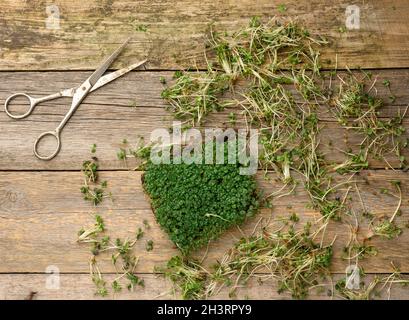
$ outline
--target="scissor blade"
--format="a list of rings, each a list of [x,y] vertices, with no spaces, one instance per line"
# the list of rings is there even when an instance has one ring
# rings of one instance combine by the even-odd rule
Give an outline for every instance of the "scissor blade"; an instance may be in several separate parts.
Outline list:
[[[143,60],[143,61],[133,64],[127,67],[108,74],[100,78],[99,79],[95,84],[90,91],[90,92],[94,91],[108,83],[118,78],[132,70],[142,65],[147,62],[147,60]]]
[[[129,37],[125,42],[110,55],[103,63],[88,79],[88,80],[93,87],[96,83],[101,77],[112,63],[118,56],[128,43],[130,39]]]

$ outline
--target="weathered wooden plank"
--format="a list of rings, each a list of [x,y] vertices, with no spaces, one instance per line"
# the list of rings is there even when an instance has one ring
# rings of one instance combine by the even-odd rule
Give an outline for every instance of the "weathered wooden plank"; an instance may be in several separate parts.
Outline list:
[[[62,150],[54,160],[46,162],[36,159],[31,152],[35,138],[42,132],[54,129],[66,113],[70,102],[68,98],[60,99],[39,105],[32,115],[25,119],[18,121],[9,118],[1,107],[0,114],[0,170],[79,170],[82,161],[88,157],[90,147],[93,143],[97,144],[102,169],[124,169],[123,163],[117,160],[116,154],[121,146],[121,142],[125,137],[131,142],[136,142],[138,136],[144,136],[147,142],[153,129],[170,127],[172,120],[171,114],[163,109],[167,104],[159,97],[163,87],[159,80],[160,75],[171,79],[172,72],[134,72],[88,96],[62,132]],[[21,91],[31,93],[36,97],[78,84],[88,73],[81,72],[13,73],[5,72],[0,74],[0,101],[4,101],[10,93]],[[344,161],[344,155],[341,151],[358,144],[361,140],[358,134],[348,133],[337,124],[326,109],[319,112],[320,118],[326,121],[322,136],[322,151],[326,153],[329,161],[340,162]],[[387,70],[379,72],[379,83],[386,79],[391,81],[393,93],[398,97],[395,103],[386,105],[384,115],[391,116],[404,109],[409,100],[408,80],[409,76],[408,70]],[[227,115],[233,108],[209,117],[206,127],[226,127]],[[373,160],[370,165],[375,168],[385,168],[385,163]],[[379,85],[379,96],[389,96],[388,89]],[[400,164],[393,155],[388,160],[392,166],[396,167]],[[54,146],[51,142],[45,146],[44,151],[52,152]],[[243,127],[245,123],[238,121],[236,127]],[[44,88],[43,83],[50,83],[50,88]],[[408,128],[408,111],[405,124]],[[409,156],[408,149],[403,154]],[[21,102],[14,107],[22,106]]]
[[[101,107],[97,109],[91,107],[97,105],[107,106],[107,113],[119,112],[127,107],[152,107],[161,109],[169,105],[161,97],[162,90],[168,85],[172,84],[173,71],[142,71],[142,66],[139,71],[129,73],[117,80],[106,85],[97,91],[87,96],[83,103],[87,108],[88,118],[101,116]],[[0,72],[0,102],[5,101],[8,96],[17,92],[25,92],[35,97],[41,96],[78,85],[91,74],[91,72],[77,71],[59,71],[37,72],[23,71],[21,72]],[[371,71],[373,81],[377,80],[375,87],[378,96],[383,98],[386,104],[382,116],[394,116],[399,107],[407,106],[409,102],[409,69],[380,69]],[[62,105],[66,108],[70,99],[60,99],[43,103],[36,109],[35,114],[49,114],[51,109],[57,109],[56,115],[61,116],[65,109],[59,109]],[[336,76],[331,79],[332,86],[336,93],[339,83],[338,77],[345,78],[345,72],[339,71]],[[325,110],[321,110],[320,117],[325,120],[334,121],[333,117],[328,115]],[[329,84],[329,72],[323,71],[323,76],[327,79],[325,83]],[[390,90],[381,83],[385,80],[390,81]],[[359,79],[363,78],[363,74],[357,70],[355,73]],[[391,95],[395,95],[396,100],[392,102],[387,98]],[[288,90],[295,94],[294,86],[287,86]],[[243,84],[241,80],[237,84],[239,93]],[[162,77],[167,81],[167,85],[163,85],[160,81]],[[24,99],[17,105],[23,105]],[[374,89],[371,94],[376,94]],[[368,81],[369,86],[372,81]],[[0,121],[5,120],[0,117]]]
[[[53,2],[58,8],[60,17],[58,29],[53,28],[51,14],[46,12],[46,7],[50,3],[42,1],[31,2],[7,0],[2,3],[0,31],[0,70],[48,70],[91,69],[97,66],[100,60],[128,36],[132,36],[133,40],[129,47],[115,66],[123,65],[149,56],[148,68],[177,68],[195,66],[203,69],[204,34],[213,22],[218,29],[232,31],[246,25],[252,16],[259,16],[266,20],[278,15],[281,20],[296,19],[308,27],[312,32],[321,34],[331,40],[330,47],[322,50],[323,60],[331,59],[333,64],[337,53],[339,66],[388,67],[409,67],[408,49],[409,43],[407,36],[409,28],[406,18],[409,9],[405,0],[374,1],[357,3],[360,9],[360,29],[340,32],[345,26],[347,6],[351,5],[351,1],[308,1],[304,0],[296,2],[277,0],[263,0],[256,3],[250,0],[232,1],[206,1],[190,0],[176,3],[172,1],[102,1],[58,0]],[[281,14],[278,9],[278,4],[284,4],[287,10]],[[146,32],[141,31],[146,26]]]
[[[9,121],[2,129],[2,133],[0,137],[0,170],[80,170],[83,160],[90,158],[90,146],[95,143],[97,147],[97,155],[100,160],[100,168],[106,170],[115,170],[135,167],[136,162],[131,159],[126,164],[122,161],[117,159],[117,153],[120,148],[135,148],[139,137],[144,137],[146,142],[150,142],[150,135],[155,129],[162,128],[166,129],[170,127],[172,122],[169,118],[165,119],[166,115],[164,111],[160,112],[153,108],[143,108],[139,111],[128,109],[124,112],[124,118],[118,118],[112,114],[101,119],[91,119],[84,115],[86,111],[84,107],[78,114],[83,113],[83,118],[76,117],[72,119],[61,135],[61,141],[62,145],[60,153],[51,161],[38,160],[34,155],[32,150],[35,139],[42,133],[54,129],[62,117],[48,116],[46,122],[43,115],[36,115],[24,121]],[[326,123],[321,132],[321,144],[320,149],[326,156],[327,162],[341,163],[346,160],[344,152],[351,148],[356,152],[360,150],[358,146],[363,138],[354,132],[345,130],[335,123]],[[215,115],[210,118],[208,127],[215,128],[226,128],[220,118],[227,119],[222,115]],[[55,143],[51,139],[40,147],[43,154],[51,154],[55,148]],[[371,168],[385,168],[389,166],[383,161],[371,159],[370,164]],[[395,168],[399,168],[399,159],[393,154],[386,157],[390,165]],[[401,153],[408,158],[409,151],[406,147]],[[128,145],[121,144],[124,138],[130,141]],[[404,121],[404,126],[409,128],[409,121]],[[408,138],[409,133],[405,132],[403,137]]]
[[[91,226],[94,222],[92,211],[99,213],[104,217],[111,238],[132,236],[146,218],[152,227],[141,241],[136,244],[135,251],[141,258],[136,272],[148,273],[153,271],[155,265],[162,265],[178,251],[156,223],[148,201],[141,188],[141,172],[101,172],[101,178],[107,180],[114,197],[114,203],[107,200],[96,209],[81,199],[80,188],[83,179],[80,172],[1,172],[0,177],[0,251],[2,259],[0,266],[0,273],[21,272],[45,272],[48,265],[56,265],[62,273],[87,272],[90,255],[89,249],[76,243],[77,232],[83,227]],[[408,187],[409,177],[406,173],[387,171],[368,171],[356,177],[367,210],[379,216],[391,216],[397,205],[397,199],[393,196],[382,194],[380,189],[385,188],[393,191],[390,180],[402,180],[402,191],[404,196],[402,204],[402,215],[396,219],[401,226],[406,222],[409,211]],[[391,260],[404,272],[409,272],[409,247],[408,232],[404,231],[398,239],[388,241],[375,238],[368,243],[378,247],[379,255],[361,262],[366,272],[388,272],[392,271]],[[264,209],[260,215],[250,220],[241,228],[245,234],[250,234],[261,217],[277,217],[295,213],[299,214],[302,221],[313,220],[321,216],[306,206],[310,201],[300,185],[294,195],[281,198],[273,202],[274,209]],[[340,255],[350,235],[349,225],[332,222],[328,226],[325,239],[332,241],[336,235],[335,254],[332,271],[343,273],[348,263]],[[235,229],[226,233],[219,239],[210,244],[206,260],[206,264],[211,264],[225,253],[242,234]],[[281,189],[281,183],[265,181],[260,176],[259,183],[267,194]],[[101,271],[106,272],[114,272],[109,256],[101,257]],[[150,252],[145,251],[146,240],[154,240],[154,250]],[[356,196],[351,192],[356,211],[363,210]],[[365,237],[365,219],[360,223]],[[343,196],[345,189],[339,191],[339,197]],[[204,249],[196,255],[203,256]]]
[[[104,299],[94,295],[95,288],[88,274],[59,274],[60,289],[53,289],[54,287],[46,286],[46,282],[50,274],[0,274],[0,300],[22,300],[31,297],[35,300],[67,300]],[[171,283],[157,275],[149,274],[138,275],[145,281],[145,288],[137,288],[133,293],[125,289],[115,296],[110,295],[106,298],[121,299],[141,300],[148,299],[180,299],[179,295],[175,294]],[[269,280],[261,284],[254,280],[250,280],[246,286],[237,288],[235,297],[229,297],[230,288],[225,287],[217,294],[211,297],[211,299],[258,299],[262,300],[283,299],[289,299],[290,297],[288,293],[277,294],[278,287],[275,281]],[[324,285],[310,290],[308,299],[340,299],[342,298],[333,288],[329,281]],[[389,295],[387,288],[382,291],[380,297],[374,297],[377,299],[382,299],[405,300],[409,298],[409,292],[407,288],[400,285],[393,285]],[[363,280],[366,285],[373,280],[374,275],[367,275]],[[103,276],[107,281],[111,281],[116,278],[113,274]],[[334,283],[338,280],[344,277],[344,275],[334,275],[333,278]],[[385,275],[379,273],[378,277],[384,277]]]

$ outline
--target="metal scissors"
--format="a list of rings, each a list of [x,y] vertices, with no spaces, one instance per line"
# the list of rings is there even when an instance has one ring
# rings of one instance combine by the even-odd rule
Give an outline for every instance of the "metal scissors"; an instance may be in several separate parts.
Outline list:
[[[94,73],[79,86],[63,90],[54,94],[39,98],[34,98],[25,93],[17,93],[9,96],[5,102],[5,111],[8,116],[14,119],[22,119],[31,114],[36,106],[40,103],[62,97],[72,97],[72,102],[71,107],[60,123],[54,131],[48,131],[41,134],[39,136],[35,141],[33,150],[36,157],[42,160],[50,160],[56,156],[60,150],[61,146],[60,136],[62,130],[88,93],[92,92],[110,82],[143,64],[148,60],[145,60],[108,74],[104,76],[103,75],[108,68],[128,43],[130,39],[127,39],[124,43],[109,56]],[[56,150],[51,154],[47,156],[41,155],[38,152],[38,143],[46,136],[53,136],[57,142]],[[28,99],[29,103],[29,108],[26,113],[19,115],[12,114],[9,109],[10,102],[17,97],[24,97]]]

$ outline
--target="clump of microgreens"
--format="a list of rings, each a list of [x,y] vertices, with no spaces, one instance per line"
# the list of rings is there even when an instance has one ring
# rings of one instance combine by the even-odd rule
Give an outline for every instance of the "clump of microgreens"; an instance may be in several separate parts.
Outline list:
[[[372,226],[372,230],[374,235],[380,236],[388,239],[392,239],[397,237],[402,233],[402,229],[394,223],[394,222],[387,219],[381,219],[381,220],[377,222],[377,224]]]
[[[346,259],[350,260],[354,259],[358,260],[377,255],[378,251],[374,246],[363,243],[357,242],[352,244],[350,243],[346,246],[344,247],[343,252],[343,258]]]
[[[349,210],[349,216],[351,221],[352,219],[354,223],[348,221],[350,231],[349,234],[349,239],[347,243],[343,249],[342,258],[346,259],[349,263],[349,264],[355,260],[355,265],[358,266],[359,260],[364,259],[371,256],[376,256],[378,252],[377,248],[367,243],[367,237],[362,241],[358,239],[358,234],[361,228],[356,209],[351,207]],[[374,216],[368,211],[364,202],[357,184],[355,182],[354,186],[361,206],[361,216],[365,218],[373,219]]]
[[[342,163],[338,165],[337,165],[333,168],[337,173],[342,174],[353,173],[357,173],[361,171],[369,168],[369,164],[368,159],[367,150],[360,148],[360,150],[358,153],[354,153],[352,150],[348,150],[344,152],[346,157],[346,160]]]
[[[359,285],[361,287],[358,289],[349,289],[346,285],[346,279],[344,278],[340,280],[335,284],[335,288],[341,297],[350,300],[369,300],[377,296],[384,298],[391,299],[391,290],[393,285],[400,285],[405,286],[409,284],[409,280],[403,278],[401,272],[392,264],[394,270],[391,274],[381,277],[377,275],[366,285],[363,280]],[[385,288],[386,289],[387,297],[381,297],[381,294]],[[363,277],[366,275],[361,272],[359,277]]]
[[[92,156],[91,160],[83,161],[82,167],[82,171],[84,176],[84,183],[80,190],[83,195],[84,200],[91,201],[95,206],[102,202],[104,198],[112,198],[111,192],[106,192],[107,186],[107,181],[102,181],[100,184],[99,182],[98,166],[99,168],[98,157]],[[91,153],[95,154],[96,150],[96,144],[93,144],[91,148]]]
[[[230,291],[233,295],[237,287],[255,277],[261,282],[271,279],[277,280],[279,284],[279,293],[289,291],[294,298],[304,298],[308,295],[309,287],[319,286],[319,280],[328,276],[332,257],[332,244],[325,246],[315,243],[314,238],[322,231],[310,229],[316,225],[308,223],[300,230],[295,229],[295,221],[299,221],[293,217],[284,220],[284,224],[273,230],[268,230],[265,226],[258,235],[243,238],[214,266],[212,271],[205,270],[197,261],[178,256],[173,257],[168,263],[166,267],[157,269],[172,281],[185,299],[200,299],[207,298],[217,293],[225,286],[232,287]]]
[[[361,79],[349,71],[345,78],[338,76],[340,82],[338,95],[334,98],[334,114],[340,124],[348,130],[353,130],[359,133],[363,137],[359,145],[361,151],[357,154],[349,153],[349,159],[343,164],[335,168],[342,173],[346,171],[355,172],[361,168],[367,168],[368,155],[376,159],[384,160],[389,165],[385,157],[391,154],[396,155],[400,162],[401,168],[405,167],[407,164],[406,158],[402,155],[402,150],[405,146],[406,142],[403,137],[405,129],[402,123],[408,108],[403,111],[399,110],[394,118],[386,119],[380,118],[380,110],[384,105],[383,100],[371,94],[376,82],[376,78],[367,90],[364,81],[370,79],[366,73]],[[385,82],[389,88],[389,81]]]
[[[123,240],[118,238],[114,241],[106,234],[106,230],[104,222],[101,216],[95,214],[95,224],[87,229],[81,229],[78,233],[77,243],[85,243],[91,245],[90,272],[92,280],[96,287],[96,294],[102,296],[108,295],[108,291],[107,284],[98,266],[97,256],[105,252],[111,253],[111,262],[115,267],[117,275],[111,284],[112,291],[115,293],[122,291],[122,285],[121,280],[124,279],[128,281],[126,287],[129,291],[133,291],[136,286],[144,287],[144,280],[139,278],[134,272],[138,264],[139,258],[133,253],[133,249],[137,241],[143,237],[144,231],[139,227],[133,239],[127,238]],[[153,249],[153,241],[152,246]]]
[[[211,32],[210,45],[214,50],[217,60],[215,65],[209,65],[214,75],[227,74],[230,87],[236,79],[245,78],[250,85],[243,95],[244,100],[235,102],[243,108],[243,113],[248,124],[256,124],[261,130],[261,152],[260,163],[263,168],[272,168],[283,177],[285,183],[291,182],[291,171],[300,172],[304,175],[306,188],[312,200],[313,207],[320,211],[324,216],[338,219],[345,208],[340,202],[332,197],[337,189],[331,186],[332,179],[328,175],[329,170],[318,150],[320,142],[318,136],[320,131],[316,109],[318,103],[328,102],[329,99],[318,84],[320,77],[319,51],[314,48],[327,43],[324,39],[310,36],[309,32],[292,22],[280,25],[273,20],[263,25],[258,18],[253,18],[248,27],[232,34]],[[347,152],[348,160],[334,168],[339,173],[355,173],[368,168],[368,152],[382,159],[391,141],[393,147],[388,151],[394,151],[404,166],[405,160],[400,151],[405,142],[395,139],[403,134],[402,119],[407,111],[390,120],[381,120],[378,116],[378,110],[382,105],[382,101],[363,91],[365,86],[354,77],[351,82],[341,81],[339,92],[335,100],[336,116],[346,128],[349,118],[356,117],[354,128],[367,135],[361,144],[361,150],[357,155],[351,151]],[[184,84],[177,82],[163,91],[171,105],[180,109],[187,109],[177,100],[166,95]],[[202,109],[189,104],[194,110],[183,115],[194,120],[204,117]],[[191,87],[184,96],[193,99],[204,94]],[[190,82],[193,75],[183,72],[183,82]],[[295,97],[288,89],[289,84],[294,87],[297,94]],[[218,101],[219,96],[215,94],[210,100]],[[207,111],[215,110],[210,107]]]
[[[229,89],[232,79],[229,75],[220,73],[214,70],[209,66],[207,73],[197,73],[193,74],[177,71],[174,76],[175,82],[171,87],[164,89],[161,95],[171,105],[167,109],[172,111],[174,115],[177,119],[186,120],[187,123],[193,126],[202,122],[204,117],[213,111],[222,111],[230,102],[223,102],[218,99],[218,96],[221,95]]]
[[[223,72],[235,79],[243,75],[254,76],[263,82],[262,75],[270,74],[279,69],[285,67],[292,69],[301,79],[303,72],[302,68],[296,69],[290,66],[301,65],[307,62],[314,71],[318,71],[318,59],[319,53],[311,48],[313,44],[326,44],[325,40],[312,37],[309,32],[295,23],[291,22],[280,24],[274,19],[266,23],[262,23],[259,18],[255,17],[250,22],[248,26],[233,34],[219,33],[212,31],[209,38],[210,45],[214,50],[216,54],[218,67],[222,68]],[[291,82],[291,77],[287,77],[280,74],[275,74],[274,79]]]
[[[390,96],[389,94],[389,99],[391,103],[394,103],[396,100],[396,96],[392,93],[391,88],[391,84],[389,80],[387,79],[386,79],[382,82],[384,86],[388,88],[389,92]]]
[[[401,185],[401,181],[397,180],[394,180],[390,183],[397,189],[398,195],[393,194],[389,191],[388,194],[397,198],[398,199],[398,203],[395,210],[392,215],[389,219],[384,217],[379,219],[373,219],[370,224],[370,228],[374,236],[378,236],[383,237],[387,239],[393,239],[397,237],[402,234],[402,229],[394,222],[395,218],[401,214],[402,194]]]
[[[248,87],[242,95],[243,99],[230,104],[242,106],[244,116],[248,125],[257,125],[260,129],[261,152],[260,165],[267,170],[272,168],[280,175],[286,184],[295,183],[291,176],[291,169],[301,172],[305,179],[305,185],[311,197],[314,207],[321,211],[328,218],[338,218],[343,206],[337,200],[329,199],[335,190],[331,185],[331,181],[327,176],[327,171],[323,165],[323,157],[317,150],[319,140],[317,136],[320,130],[316,110],[318,103],[328,99],[318,85],[320,78],[319,52],[313,48],[327,43],[324,39],[312,37],[308,31],[291,22],[284,24],[279,24],[272,20],[264,25],[258,18],[253,18],[248,27],[232,34],[219,33],[212,31],[209,39],[210,47],[214,50],[217,61],[206,74],[178,73],[176,83],[164,90],[162,95],[172,106],[178,117],[181,110],[187,110],[187,104],[190,110],[182,114],[196,124],[208,113],[218,108],[206,108],[190,102],[198,97],[206,97],[205,101],[220,101],[220,91],[209,97],[196,86],[188,86],[189,90],[184,92],[182,102],[179,95],[181,88],[186,88],[186,83],[195,82],[195,77],[211,77],[223,84],[223,92],[233,85],[237,79],[242,78],[247,81]],[[295,95],[290,92],[289,87],[294,87]],[[171,92],[178,92],[174,97]]]
[[[181,294],[182,299],[191,300],[205,299],[205,291],[208,279],[209,279],[209,272],[201,266],[201,264],[193,259],[179,256],[173,256],[167,263],[165,267],[155,267],[156,271],[163,274],[167,278],[172,281],[175,290]]]

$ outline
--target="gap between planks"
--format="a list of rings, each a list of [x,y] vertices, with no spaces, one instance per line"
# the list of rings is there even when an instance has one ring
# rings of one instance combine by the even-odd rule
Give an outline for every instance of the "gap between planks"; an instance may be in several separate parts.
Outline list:
[[[220,31],[235,31],[248,24],[251,17],[259,16],[265,21],[277,16],[280,21],[297,20],[314,34],[320,34],[328,38],[331,42],[330,46],[322,49],[322,60],[325,65],[333,65],[337,53],[339,66],[372,68],[381,67],[409,67],[409,58],[407,54],[409,43],[407,36],[409,28],[406,18],[409,14],[406,0],[391,0],[386,4],[381,0],[376,0],[358,3],[360,10],[360,29],[340,33],[339,28],[345,26],[345,14],[347,6],[352,5],[349,0],[320,1],[299,0],[295,3],[288,0],[259,0],[255,6],[253,0],[243,0],[231,2],[220,0],[215,1],[189,0],[178,2],[167,0],[156,2],[149,1],[133,2],[122,0],[100,2],[96,1],[85,2],[80,0],[60,0],[57,4],[61,13],[59,29],[47,29],[46,3],[34,6],[27,2],[8,1],[3,4],[0,16],[4,22],[0,27],[2,46],[0,69],[5,70],[18,69],[22,70],[89,69],[97,66],[104,57],[128,36],[132,36],[132,41],[114,68],[137,61],[149,56],[150,60],[146,67],[153,69],[175,69],[194,66],[205,69],[203,54],[205,41],[204,37],[212,24]],[[281,14],[277,8],[280,4],[286,6],[286,11]],[[138,25],[146,25],[147,32],[138,31]]]

